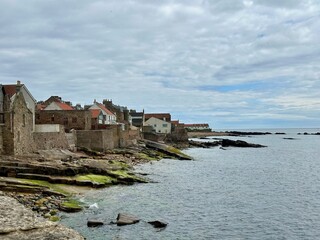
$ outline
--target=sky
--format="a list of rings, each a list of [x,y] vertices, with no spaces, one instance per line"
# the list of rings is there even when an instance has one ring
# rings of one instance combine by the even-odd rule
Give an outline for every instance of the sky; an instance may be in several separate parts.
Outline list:
[[[185,123],[209,123],[212,129],[235,129],[309,127],[320,127],[320,0],[131,0],[72,0],[64,1],[48,0],[44,1],[36,0],[21,1],[15,0],[0,0],[0,83],[5,84],[15,83],[19,80],[24,83],[37,100],[45,100],[55,94],[74,104],[90,104],[95,100],[112,99],[113,103],[149,113],[162,112],[170,112],[173,118]]]

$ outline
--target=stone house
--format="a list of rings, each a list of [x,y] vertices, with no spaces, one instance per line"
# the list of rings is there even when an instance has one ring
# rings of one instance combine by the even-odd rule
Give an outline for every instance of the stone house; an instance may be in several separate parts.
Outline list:
[[[150,117],[145,123],[145,126],[152,126],[155,132],[158,133],[167,134],[171,133],[171,123],[154,117]]]
[[[38,109],[36,113],[36,124],[58,124],[63,125],[66,132],[68,132],[72,129],[79,130],[91,130],[91,115],[90,111],[86,110],[77,110],[72,107],[70,102],[62,101],[61,97],[55,96],[51,96],[49,99],[42,103],[38,103],[37,107]]]
[[[35,119],[36,105],[36,101],[26,86],[19,81],[18,80],[16,84],[7,85],[3,85],[4,94],[8,96],[11,102],[14,102],[14,98],[15,98],[18,92],[21,92],[25,100],[27,107],[31,112],[33,121],[32,122],[32,129],[34,132],[35,126]]]
[[[9,90],[11,90],[7,93],[8,88],[3,87],[3,111],[4,119],[3,123],[1,127],[2,132],[1,136],[2,140],[2,153],[8,155],[23,155],[34,151],[35,148],[33,139],[34,123],[34,115],[30,108],[30,104],[28,105],[24,97],[22,85],[19,83],[17,83],[15,92],[10,86]],[[11,93],[16,92],[13,94]]]
[[[91,128],[91,112],[87,110],[38,110],[36,113],[36,124],[58,124],[63,125],[66,132],[70,132],[71,129],[80,130],[90,130]]]

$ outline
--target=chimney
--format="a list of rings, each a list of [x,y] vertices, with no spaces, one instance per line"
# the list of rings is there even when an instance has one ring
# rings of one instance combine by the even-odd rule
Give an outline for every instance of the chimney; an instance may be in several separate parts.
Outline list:
[[[18,80],[17,79],[16,90],[17,93],[21,91],[20,90],[22,85],[21,86],[21,82],[22,81]]]

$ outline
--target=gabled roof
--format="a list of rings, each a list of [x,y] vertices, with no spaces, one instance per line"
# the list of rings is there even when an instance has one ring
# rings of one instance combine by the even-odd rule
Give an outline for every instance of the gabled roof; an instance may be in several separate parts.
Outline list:
[[[171,114],[169,113],[151,113],[149,114],[145,114],[145,118],[146,120],[151,118],[152,117],[157,118],[163,120],[164,118],[168,121],[171,121]]]
[[[71,106],[65,103],[57,101],[54,102],[63,110],[74,110]]]
[[[92,119],[93,118],[98,118],[99,114],[100,116],[101,110],[99,109],[90,109]]]
[[[5,93],[6,94],[11,98],[15,93],[16,95],[16,85],[3,85],[3,86]]]
[[[205,123],[201,123],[197,124],[185,124],[185,127],[209,127],[209,124]]]
[[[7,94],[11,99],[17,92],[17,84],[11,84],[7,85],[2,85],[4,89],[5,94]],[[24,88],[25,90],[35,103],[36,103],[36,100],[35,99],[27,88],[24,84],[21,84],[21,88]]]
[[[96,105],[105,112],[110,115],[116,116],[115,115],[114,113],[113,113],[104,106],[103,104],[96,102]]]

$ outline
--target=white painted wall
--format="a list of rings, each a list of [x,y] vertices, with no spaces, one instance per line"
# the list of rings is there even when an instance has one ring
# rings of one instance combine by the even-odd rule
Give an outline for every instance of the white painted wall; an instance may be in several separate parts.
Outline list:
[[[152,126],[157,133],[171,133],[171,123],[165,121],[152,117],[145,122],[145,126]]]
[[[39,132],[37,133],[44,132],[60,132],[60,129],[62,126],[58,124],[36,124],[35,127],[35,132]]]

